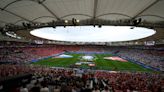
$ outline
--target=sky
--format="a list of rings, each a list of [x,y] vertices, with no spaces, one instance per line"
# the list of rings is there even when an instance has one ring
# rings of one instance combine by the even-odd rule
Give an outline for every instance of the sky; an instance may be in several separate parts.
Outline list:
[[[151,36],[155,34],[156,32],[155,30],[146,28],[138,27],[136,27],[132,29],[131,28],[130,26],[102,26],[101,28],[97,27],[89,26],[68,26],[66,27],[58,27],[54,28],[50,27],[41,28],[30,31],[30,35],[31,34],[38,37],[51,40],[63,41],[76,42],[114,42],[127,41],[136,40]]]

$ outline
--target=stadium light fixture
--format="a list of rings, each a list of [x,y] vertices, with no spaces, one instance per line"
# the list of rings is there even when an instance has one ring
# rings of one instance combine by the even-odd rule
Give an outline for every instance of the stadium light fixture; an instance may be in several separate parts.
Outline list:
[[[56,24],[54,20],[53,20],[51,25],[52,25],[53,28],[56,28]]]
[[[136,26],[140,24],[142,20],[140,17],[139,19],[137,19],[133,21],[133,25]]]
[[[64,20],[64,21],[67,25],[68,21],[68,20]]]
[[[72,19],[72,24],[75,26],[77,26],[80,21],[80,20],[73,18]]]
[[[103,27],[101,26],[103,25],[98,25],[99,28]]]
[[[77,19],[76,18],[76,22],[79,23],[81,21]]]
[[[142,19],[140,17],[139,19],[133,20],[132,22],[133,26],[129,29],[133,29],[141,23]]]

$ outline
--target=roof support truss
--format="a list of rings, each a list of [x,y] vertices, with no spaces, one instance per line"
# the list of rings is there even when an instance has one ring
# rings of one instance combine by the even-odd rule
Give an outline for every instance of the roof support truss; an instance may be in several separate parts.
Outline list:
[[[98,4],[98,0],[94,0],[94,5],[93,14],[93,18],[95,21],[96,17],[97,10]]]
[[[147,10],[160,1],[161,0],[157,0],[155,1],[146,7],[135,15],[134,16],[132,19],[134,19]]]

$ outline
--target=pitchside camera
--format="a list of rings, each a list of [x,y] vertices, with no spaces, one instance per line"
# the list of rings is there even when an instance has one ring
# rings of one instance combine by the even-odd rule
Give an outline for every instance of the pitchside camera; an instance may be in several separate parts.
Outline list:
[[[78,25],[78,24],[80,21],[74,18],[72,18],[72,23],[74,26]]]

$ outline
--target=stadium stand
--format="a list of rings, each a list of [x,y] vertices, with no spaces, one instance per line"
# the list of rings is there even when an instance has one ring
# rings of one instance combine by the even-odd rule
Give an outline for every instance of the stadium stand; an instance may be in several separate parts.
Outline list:
[[[164,0],[0,0],[0,92],[164,92]]]
[[[37,92],[36,89],[39,92],[112,92],[117,92],[121,91],[126,92],[135,91],[150,92],[148,91],[157,92],[162,92],[164,80],[163,79],[163,75],[159,74],[143,73],[120,73],[118,72],[112,73],[108,71],[92,70],[82,70],[86,72],[81,72],[79,77],[78,70],[68,69],[52,68],[52,69],[48,67],[28,65],[31,61],[31,60],[40,58],[52,55],[66,51],[71,52],[110,52],[117,55],[140,62],[153,67],[157,67],[163,69],[163,63],[164,65],[163,58],[163,48],[159,47],[134,47],[136,46],[130,47],[122,47],[94,46],[90,46],[58,45],[34,45],[20,44],[16,46],[15,44],[11,45],[11,41],[10,47],[6,44],[1,44],[0,53],[1,53],[0,58],[1,62],[10,62],[10,64],[0,64],[0,77],[3,81],[1,85],[2,89],[1,90],[6,92],[10,91],[14,92],[20,91],[21,92]],[[14,76],[16,78],[12,80],[19,79],[20,83],[16,83],[17,85],[10,83],[12,86],[4,85],[5,81],[12,82],[7,79]],[[30,76],[26,79],[25,75],[31,73],[33,78]],[[18,77],[23,75],[23,77],[21,78]],[[18,90],[14,91],[13,90]]]
[[[41,90],[50,90],[45,92],[56,92],[56,90],[58,90],[57,92],[78,92],[91,92],[95,91],[97,92],[98,90],[103,92],[103,90],[107,90],[109,92],[118,92],[122,91],[127,92],[136,91],[147,92],[151,91],[152,92],[162,92],[163,88],[163,86],[162,86],[164,82],[162,75],[158,74],[140,73],[120,73],[118,72],[112,73],[108,71],[100,71],[84,70],[84,73],[82,73],[82,76],[77,75],[77,70],[69,69],[64,69],[54,68],[52,69],[44,67],[36,66],[29,66],[23,65],[25,66],[19,65],[0,65],[5,71],[0,71],[2,77],[10,76],[10,77],[15,75],[15,79],[12,80],[16,80],[18,79],[18,75],[24,75],[28,73],[32,74],[32,77],[28,75],[30,77],[23,78],[19,78],[20,81],[13,85],[17,85],[9,89],[4,89],[7,91],[12,89],[13,90],[22,90],[25,88],[30,92],[36,92],[37,89],[41,91],[38,92],[44,92]],[[6,85],[1,85],[5,88],[9,87]],[[9,79],[3,79],[4,82],[8,80]],[[15,92],[17,91],[12,91]]]
[[[9,45],[12,47],[9,47],[6,45],[2,46],[1,45],[0,51],[1,53],[0,58],[0,62],[5,62],[20,63],[31,62],[31,61],[36,59],[41,58],[48,56],[52,56],[52,55],[60,53],[65,51],[70,51],[90,52],[110,52],[114,54],[116,54],[127,59],[131,59],[131,60],[139,62],[145,64],[143,65],[148,65],[153,67],[158,68],[161,70],[164,70],[164,54],[163,50],[164,48],[159,47],[150,47],[136,48],[135,46],[130,48],[128,47],[119,47],[97,46],[74,46],[68,45],[70,46],[58,45],[40,45],[42,46],[34,45],[20,45],[22,46]],[[160,50],[158,49],[160,48]],[[23,58],[23,62],[22,60]]]

